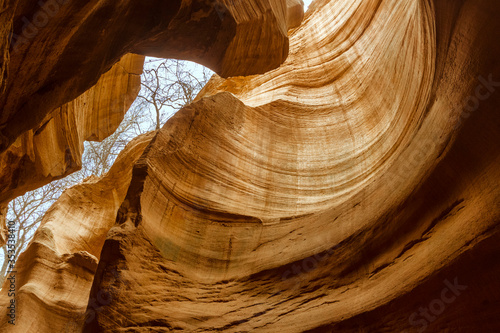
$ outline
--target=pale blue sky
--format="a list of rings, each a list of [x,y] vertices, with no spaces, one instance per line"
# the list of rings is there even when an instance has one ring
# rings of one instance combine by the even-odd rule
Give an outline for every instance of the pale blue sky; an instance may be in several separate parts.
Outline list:
[[[304,4],[304,11],[307,11],[308,7],[312,1],[313,0],[303,0]]]
[[[186,64],[192,74],[197,78],[201,79],[203,66],[198,64],[186,61]],[[175,112],[177,111],[171,108],[165,107],[162,111],[162,117],[164,121],[172,116]],[[151,57],[147,57],[145,67],[146,69],[150,67],[150,63],[158,59]],[[313,0],[303,0],[304,4],[304,12],[307,11],[308,7]],[[155,122],[153,109],[152,108],[151,117],[151,124],[148,122],[148,126]],[[134,104],[138,104],[141,100],[136,100]]]
[[[150,119],[146,118],[143,124],[141,124],[141,129],[144,130],[150,129],[154,127],[155,119],[155,112],[151,106],[148,107],[151,109],[150,115]],[[187,66],[190,70],[193,75],[200,79],[203,77],[202,66],[197,64],[193,63],[186,62]],[[162,124],[177,111],[174,109],[165,107],[162,111],[162,116],[163,120]],[[145,69],[151,67],[150,62],[157,59],[148,57],[146,62]],[[312,0],[303,0],[304,4],[304,11],[306,11]],[[140,107],[141,99],[137,99],[132,107]],[[0,254],[0,267],[3,263],[4,259],[4,254],[2,251]],[[28,234],[28,239],[32,238],[32,234]],[[12,213],[11,209],[8,213]],[[49,207],[45,207],[44,210]],[[39,213],[44,213],[43,211]]]

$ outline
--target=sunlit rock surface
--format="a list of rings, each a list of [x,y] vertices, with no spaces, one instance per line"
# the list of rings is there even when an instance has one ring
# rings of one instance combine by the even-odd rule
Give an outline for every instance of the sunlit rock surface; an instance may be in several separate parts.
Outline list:
[[[114,132],[123,119],[124,115],[136,97],[140,89],[140,78],[145,57],[131,54],[126,56],[109,71],[103,75],[96,85],[74,100],[64,105],[47,115],[40,125],[20,136],[8,150],[0,154],[0,165],[5,166],[0,172],[0,203],[6,203],[8,200],[40,187],[55,179],[60,178],[80,169],[84,141],[101,141]]]
[[[83,140],[102,140],[116,129],[139,90],[143,56],[127,53],[194,60],[212,68],[222,75],[233,75],[263,73],[278,66],[284,61],[288,53],[287,28],[300,24],[300,0],[263,0],[230,2],[198,1],[163,1],[143,2],[130,0],[111,3],[100,0],[88,1],[84,3],[56,0],[34,2],[25,0],[4,0],[0,5],[0,207],[4,207],[11,199],[79,169]]]
[[[137,1],[133,0],[115,1],[93,0],[84,2],[61,0],[39,1],[17,0],[3,0],[5,10],[1,10],[0,22],[6,22],[0,29],[0,54],[5,54],[6,45],[10,52],[10,63],[0,62],[1,87],[0,92],[0,152],[8,148],[22,133],[39,125],[48,113],[77,97],[96,83],[100,76],[127,53],[197,61],[213,69],[223,76],[263,73],[278,66],[288,55],[288,3],[294,8],[297,1],[277,0],[214,1],[206,0]],[[4,42],[10,38],[10,46]],[[5,80],[6,69],[9,74]]]
[[[77,332],[81,330],[89,292],[107,231],[115,222],[118,209],[126,193],[132,174],[130,166],[137,160],[151,139],[152,133],[135,139],[124,150],[108,173],[100,179],[88,179],[82,183],[65,191],[54,206],[48,210],[28,249],[22,253],[16,265],[16,317],[15,326],[8,323],[11,318],[5,316],[10,299],[5,291],[9,285],[9,279],[5,282],[0,301],[2,309],[2,319],[0,331],[11,332]]]
[[[495,332],[500,330],[500,261],[500,190],[497,185],[500,178],[500,68],[499,64],[500,4],[494,1],[379,1],[314,1],[301,25],[289,31],[290,46],[288,58],[278,69],[250,77],[213,78],[193,103],[177,113],[159,132],[136,139],[105,178],[67,191],[81,191],[58,201],[48,213],[31,247],[18,264],[21,269],[39,261],[52,262],[43,266],[50,274],[27,269],[21,275],[19,310],[39,309],[36,316],[19,313],[18,333],[40,325],[42,333],[47,330],[49,318],[56,328],[90,332],[305,332]],[[58,266],[67,252],[74,267]],[[37,294],[36,284],[59,293]],[[78,275],[78,269],[86,269],[77,283],[65,277]],[[51,273],[61,276],[58,283],[46,280]],[[106,200],[95,200],[102,188]],[[2,308],[9,299],[2,294]]]
[[[125,56],[109,71],[102,75],[97,84],[74,100],[64,105],[47,115],[39,126],[22,134],[8,149],[0,154],[0,207],[7,207],[9,201],[16,197],[45,185],[52,181],[68,175],[80,169],[82,165],[81,157],[83,153],[83,141],[101,141],[114,132],[121,122],[126,112],[137,96],[140,89],[140,78],[144,61],[144,56],[130,54]],[[0,244],[4,244],[2,240],[6,234],[5,221],[0,219],[2,237]]]
[[[13,0],[1,5],[0,20],[5,23],[0,31],[2,56],[0,76],[1,80],[0,154],[1,172],[0,176],[1,242],[5,242],[5,207],[10,199],[80,169],[84,140],[102,140],[116,129],[139,90],[144,55],[149,55],[194,60],[209,66],[223,76],[262,73],[279,66],[288,55],[288,29],[298,25],[302,17],[299,1],[274,1],[264,0],[237,2],[189,1],[151,2],[147,3],[132,1],[113,3],[94,1],[83,3],[56,1],[34,3]],[[29,248],[17,263],[16,284],[18,305],[15,327],[2,320],[2,330],[52,332],[56,330],[81,331],[92,280],[106,234],[116,219],[116,215],[127,191],[133,165],[150,139],[150,135],[138,139],[117,162],[108,176],[100,180],[90,180],[66,192],[46,215]],[[8,304],[7,288],[3,288],[1,304]],[[33,314],[33,308],[44,310]],[[82,228],[71,226],[75,222]]]

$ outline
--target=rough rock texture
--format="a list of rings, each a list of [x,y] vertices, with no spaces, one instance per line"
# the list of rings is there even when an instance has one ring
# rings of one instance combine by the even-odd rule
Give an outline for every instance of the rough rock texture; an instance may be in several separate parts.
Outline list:
[[[286,57],[288,52],[288,9],[286,0],[252,0],[238,1],[188,0],[108,1],[100,0],[84,1],[52,0],[46,1],[6,0],[10,4],[0,18],[10,24],[8,14],[15,10],[10,47],[9,75],[7,81],[2,80],[2,90],[6,91],[0,95],[0,152],[6,149],[23,133],[39,125],[49,112],[74,99],[95,84],[100,76],[127,53],[184,59],[197,61],[213,69],[223,76],[261,73],[277,67]],[[5,32],[1,27],[0,53],[5,54],[5,39],[11,31],[7,23]],[[0,73],[5,72],[5,64],[1,63]],[[295,9],[297,0],[288,2]]]
[[[5,88],[5,83],[7,80],[7,71],[9,60],[9,35],[11,31],[12,27],[12,20],[14,13],[14,0],[0,0],[0,96],[2,96],[4,92]]]
[[[79,169],[83,140],[101,140],[113,132],[140,88],[139,79],[142,56],[127,56],[110,71],[108,70],[128,52],[149,55],[195,60],[217,70],[221,75],[262,73],[279,65],[288,55],[287,27],[300,24],[299,0],[267,0],[214,2],[209,0],[187,1],[155,1],[143,2],[130,0],[112,3],[100,0],[88,1],[84,3],[60,0],[41,1],[5,0],[0,3],[0,166],[0,207],[4,207],[10,199]],[[106,79],[98,80],[105,71],[109,73]]]
[[[133,102],[140,90],[140,77],[144,61],[144,56],[130,54],[125,56],[101,77],[97,84],[74,100],[49,113],[39,126],[22,134],[8,149],[0,154],[0,207],[6,208],[9,201],[18,196],[47,184],[52,181],[68,175],[80,169],[84,141],[101,141],[114,132],[123,119],[125,113]],[[5,218],[0,220],[0,244],[4,245],[7,231],[5,227]]]
[[[288,27],[289,29],[293,28],[297,28],[301,23],[304,17],[304,4],[302,0],[287,0],[287,4],[288,12],[287,17]]]
[[[2,205],[4,206],[0,206],[0,243],[2,246],[6,244],[8,237],[7,218],[8,206],[6,205]]]
[[[102,185],[88,184],[87,192],[58,201],[46,218],[32,246],[18,266],[23,268],[19,306],[25,309],[40,308],[35,319],[21,313],[14,331],[23,332],[35,327],[45,333],[49,324],[72,331],[103,332],[305,332],[495,332],[500,330],[500,261],[500,203],[500,112],[499,16],[500,4],[492,0],[437,0],[433,1],[363,0],[314,1],[301,25],[290,32],[290,54],[281,67],[262,75],[212,79],[193,103],[180,111],[156,134],[138,139],[105,178],[107,193],[116,191],[115,199],[96,200]],[[73,267],[60,267],[54,255],[35,248],[46,239],[54,239],[52,248],[75,257]],[[38,266],[61,276],[57,283],[34,271],[25,270],[31,263],[50,262]],[[78,283],[61,277],[87,267]],[[32,287],[38,283],[58,291],[56,297]],[[62,215],[78,206],[76,216]],[[89,299],[85,318],[81,303]],[[3,309],[8,300],[2,293],[0,304]],[[95,270],[90,297],[88,288]],[[113,184],[111,177],[125,177]]]
[[[143,59],[140,55],[125,56],[117,63],[121,56],[128,52],[185,59],[197,60],[218,71],[220,75],[262,73],[279,65],[288,55],[288,28],[299,25],[303,12],[297,8],[301,1],[280,1],[258,0],[239,2],[188,1],[146,2],[127,1],[118,3],[99,1],[83,3],[60,1],[33,3],[26,1],[11,1],[1,13],[7,25],[1,36],[8,41],[13,14],[13,33],[10,37],[10,44],[0,44],[2,52],[9,51],[2,62],[2,83],[0,131],[1,135],[1,226],[5,226],[4,209],[9,199],[79,169],[83,140],[101,140],[113,131],[138,92]],[[106,234],[111,227],[127,189],[134,163],[150,138],[151,134],[134,143],[105,178],[98,181],[89,181],[66,192],[45,217],[33,241],[16,266],[18,312],[16,326],[12,327],[3,320],[1,328],[24,332],[29,331],[80,330],[87,303],[92,279]],[[2,305],[8,305],[7,282],[3,291]],[[45,309],[34,315],[32,308]],[[71,298],[72,291],[81,295]],[[80,227],[70,226],[77,221]]]
[[[109,71],[102,76],[96,85],[74,100],[48,114],[39,126],[23,134],[4,152],[0,154],[0,165],[6,166],[0,170],[0,204],[4,204],[13,198],[40,187],[55,179],[61,178],[81,168],[81,159],[84,141],[101,141],[114,132],[123,119],[125,113],[137,96],[140,89],[140,78],[145,57],[131,54],[125,56]]]
[[[290,56],[280,68],[262,76],[213,80],[200,95],[198,101],[180,112],[162,129],[136,166],[130,189],[104,247],[91,298],[103,290],[113,290],[113,301],[101,308],[87,326],[88,331],[113,331],[123,326],[136,331],[181,329],[187,331],[267,332],[334,331],[416,331],[427,325],[435,331],[493,331],[499,329],[500,292],[496,280],[500,267],[492,259],[497,255],[500,191],[495,185],[500,177],[499,97],[495,92],[500,82],[497,15],[500,8],[494,1],[418,1],[323,1],[313,4],[313,11],[290,37]],[[457,295],[451,304],[433,301],[451,297],[446,282],[456,285]],[[419,306],[433,309],[428,320],[419,313]],[[471,112],[476,100],[481,106]],[[120,279],[109,273],[118,270]]]
[[[57,201],[57,205],[49,209],[27,250],[22,253],[16,265],[16,285],[17,295],[16,326],[9,324],[5,319],[8,312],[7,306],[9,301],[5,292],[9,283],[7,279],[2,290],[2,321],[0,325],[0,332],[72,332],[81,331],[82,317],[88,302],[88,296],[107,231],[114,224],[117,212],[126,193],[133,172],[129,166],[137,160],[151,139],[152,133],[135,139],[126,147],[108,173],[100,179],[90,178],[80,184],[65,191]]]

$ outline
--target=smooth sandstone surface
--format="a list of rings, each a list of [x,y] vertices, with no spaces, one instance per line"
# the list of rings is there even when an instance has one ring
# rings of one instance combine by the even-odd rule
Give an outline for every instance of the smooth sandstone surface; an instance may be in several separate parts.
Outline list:
[[[62,330],[73,332],[362,332],[494,332],[500,330],[499,242],[500,202],[500,113],[499,21],[500,5],[492,0],[471,1],[315,0],[300,25],[291,24],[289,55],[280,67],[261,75],[212,79],[193,103],[173,116],[160,131],[135,139],[105,177],[69,189],[47,214],[30,248],[18,262],[20,284],[16,332]],[[3,289],[0,301],[2,309],[8,302]]]
[[[143,56],[129,54],[125,56],[109,71],[102,76],[97,84],[74,100],[53,111],[42,121],[41,125],[23,134],[15,142],[8,150],[0,154],[0,165],[7,166],[0,171],[0,203],[5,204],[11,199],[42,186],[53,180],[58,179],[80,169],[84,141],[101,141],[114,132],[121,122],[126,112],[137,96],[140,89],[140,78],[144,61]]]
[[[136,161],[151,139],[152,133],[135,139],[127,146],[108,173],[100,179],[90,178],[64,192],[53,207],[48,210],[27,250],[22,253],[16,264],[16,320],[14,325],[8,324],[8,303],[12,297],[7,297],[8,279],[4,284],[0,300],[2,311],[2,320],[0,324],[0,331],[11,332],[77,332],[82,330],[82,318],[88,302],[90,289],[106,234],[115,221],[116,214],[125,195],[131,178],[132,170],[128,166]]]
[[[271,1],[267,0],[236,2],[190,1],[153,2],[143,3],[132,1],[117,3],[98,1],[83,3],[56,1],[34,3],[13,0],[3,5],[0,18],[5,22],[5,29],[0,31],[2,39],[1,87],[0,104],[2,108],[0,130],[1,166],[1,204],[2,242],[6,242],[5,207],[10,199],[79,170],[84,140],[102,140],[113,132],[139,91],[144,55],[149,55],[196,60],[218,71],[220,75],[262,73],[279,65],[288,55],[288,28],[300,23],[301,11],[297,10],[300,1]],[[81,330],[85,309],[89,299],[90,286],[105,236],[115,220],[116,214],[126,192],[133,164],[152,135],[146,135],[130,146],[131,153],[124,153],[112,169],[113,174],[98,181],[89,180],[65,193],[47,214],[32,243],[17,264],[18,307],[17,322],[14,328],[2,320],[2,329],[13,329],[20,332],[30,331]],[[33,316],[32,308],[44,309]],[[71,292],[77,292],[81,296],[71,297]],[[99,221],[100,227],[93,223],[84,221]],[[83,199],[92,191],[93,197]],[[83,200],[75,206],[77,197]],[[52,295],[51,290],[62,291]],[[78,223],[82,229],[71,224]],[[59,219],[66,221],[59,225]]]
[[[485,331],[498,328],[498,283],[488,275],[498,276],[499,265],[486,259],[497,254],[500,191],[491,184],[499,183],[499,116],[497,112],[499,76],[496,19],[500,7],[492,1],[473,2],[315,1],[303,24],[290,34],[290,55],[280,68],[260,76],[212,80],[193,104],[183,109],[161,130],[140,161],[129,192],[105,244],[91,297],[103,290],[115,290],[113,301],[98,312],[96,320],[87,325],[87,331],[112,331],[122,327],[137,331],[164,330],[248,332],[355,331],[418,331],[425,323],[435,331]],[[440,297],[447,281],[464,289],[441,317],[431,315],[432,323],[417,312]],[[108,272],[118,269],[121,279],[114,279]],[[477,100],[481,106],[472,112],[469,104]],[[473,275],[468,267],[479,267]]]
[[[299,0],[221,1],[159,1],[143,2],[130,0],[112,3],[100,0],[83,3],[61,0],[38,1],[6,0],[0,3],[0,163],[0,207],[5,207],[10,200],[79,169],[84,140],[102,140],[116,129],[140,88],[140,77],[144,55],[195,60],[212,68],[222,75],[250,74],[261,73],[278,66],[288,55],[287,28],[300,23]],[[4,223],[0,221],[2,239],[6,232]]]
[[[4,151],[23,133],[39,125],[48,113],[77,97],[94,85],[102,74],[107,71],[127,53],[196,61],[216,71],[222,76],[254,74],[261,73],[277,67],[288,55],[288,9],[286,0],[247,0],[243,1],[183,0],[164,1],[160,0],[140,1],[133,0],[115,1],[94,0],[85,2],[62,0],[36,1],[20,0],[5,0],[7,3],[0,19],[11,25],[13,29],[0,30],[2,41],[11,40],[11,44],[0,44],[2,53],[9,48],[10,62],[1,64],[3,73],[6,69],[9,74],[1,83],[0,105],[3,109],[0,118],[0,152]],[[291,6],[295,5],[297,1],[291,1]]]
[[[111,70],[105,73],[93,87],[74,100],[49,113],[39,126],[24,133],[5,151],[0,154],[0,207],[7,207],[10,200],[27,192],[36,189],[81,169],[82,163],[81,159],[84,147],[84,141],[101,141],[114,132],[121,122],[126,112],[137,96],[140,89],[140,78],[144,61],[144,56],[128,54],[123,57]],[[0,218],[0,244],[5,244],[7,230],[3,214]]]

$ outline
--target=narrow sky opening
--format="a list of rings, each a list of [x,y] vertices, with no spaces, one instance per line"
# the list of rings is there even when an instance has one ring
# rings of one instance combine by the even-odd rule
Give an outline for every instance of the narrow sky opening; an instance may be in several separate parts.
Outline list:
[[[309,6],[313,0],[303,0],[304,4],[304,12],[306,12]]]

